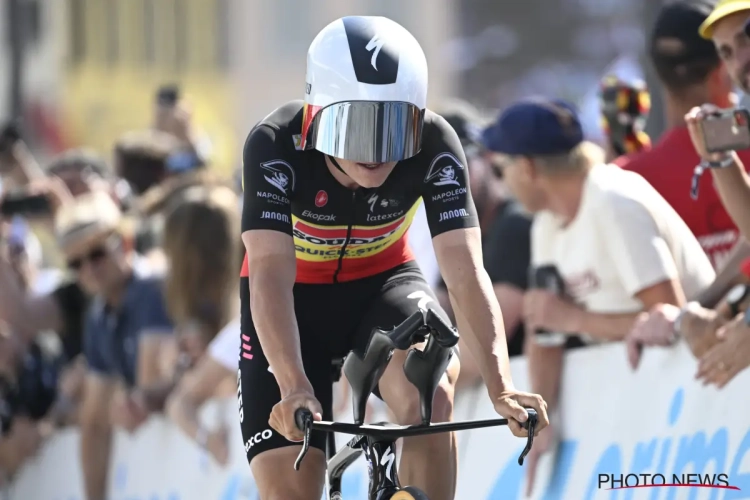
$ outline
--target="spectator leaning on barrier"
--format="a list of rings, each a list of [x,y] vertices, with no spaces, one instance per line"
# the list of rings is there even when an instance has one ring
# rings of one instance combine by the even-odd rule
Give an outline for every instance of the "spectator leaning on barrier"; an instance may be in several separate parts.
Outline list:
[[[717,111],[716,103],[709,103],[688,111],[686,119],[692,140],[703,166],[708,167],[724,205],[746,239],[750,237],[750,182],[742,156],[736,152],[710,153],[706,149],[700,125],[707,115]],[[750,92],[750,30],[747,25],[750,20],[750,0],[721,0],[700,27],[700,35],[713,41],[719,55],[736,85],[746,92]],[[717,330],[718,341],[700,357],[697,376],[705,382],[722,387],[750,365],[750,316],[739,314],[729,323]],[[676,323],[681,326],[679,316]]]
[[[667,201],[686,223],[709,256],[719,275],[715,284],[703,292],[697,299],[707,305],[714,305],[739,278],[739,263],[750,254],[750,246],[743,242],[738,245],[739,237],[737,226],[723,206],[709,175],[701,177],[697,200],[691,196],[691,184],[694,170],[700,159],[693,146],[683,117],[693,107],[708,102],[722,108],[732,107],[736,99],[732,92],[732,83],[728,73],[712,43],[700,37],[697,30],[711,12],[714,1],[693,1],[681,0],[661,8],[651,33],[649,55],[661,83],[666,111],[666,121],[669,128],[653,149],[640,155],[621,157],[615,163],[644,177]],[[744,161],[750,160],[750,152],[742,152]]]
[[[565,297],[540,289],[527,292],[524,298],[524,316],[528,336],[540,328],[554,332],[579,333],[590,342],[624,340],[639,312],[658,303],[682,304],[709,284],[715,278],[712,266],[687,226],[657,192],[640,176],[603,163],[604,151],[597,146],[584,141],[580,120],[574,107],[561,100],[531,99],[512,105],[500,117],[496,125],[485,136],[490,149],[501,154],[504,178],[521,203],[535,215],[532,230],[532,266],[554,266],[564,281]],[[553,409],[557,406],[562,366],[563,347],[538,345],[535,337],[529,342],[528,359],[532,390],[539,392]],[[539,456],[552,445],[555,431],[547,431],[535,444],[529,470],[532,474]]]
[[[667,106],[667,120],[671,128],[652,152],[622,163],[625,168],[640,173],[658,189],[689,225],[720,271],[715,282],[681,310],[672,304],[659,304],[638,319],[630,338],[647,344],[678,335],[684,339],[696,357],[700,358],[720,341],[715,332],[730,319],[723,312],[706,308],[716,306],[722,296],[741,279],[740,262],[750,254],[750,246],[742,239],[729,254],[729,245],[737,239],[737,225],[727,212],[710,175],[703,175],[700,180],[697,201],[690,197],[691,181],[695,167],[701,160],[692,143],[689,131],[685,124],[685,114],[692,108],[707,102],[722,108],[732,107],[735,101],[728,69],[735,74],[732,64],[723,64],[714,44],[699,34],[699,28],[711,18],[710,25],[720,20],[711,12],[715,2],[695,2],[679,1],[662,8],[655,24],[651,44],[651,58],[664,87]],[[742,7],[742,2],[734,2],[721,7],[723,15],[732,14],[725,7]],[[750,15],[746,13],[737,14],[740,24]],[[734,31],[730,30],[729,45],[736,43]],[[726,45],[721,52],[726,55],[733,51]],[[749,160],[748,152],[739,152],[742,158]],[[750,2],[744,2],[747,9]]]
[[[56,218],[56,230],[59,244],[65,254],[69,268],[76,273],[79,283],[94,298],[87,312],[84,340],[84,353],[88,367],[81,413],[81,454],[87,499],[92,500],[105,498],[111,441],[111,429],[113,422],[132,430],[144,421],[150,411],[158,410],[168,395],[160,387],[159,358],[169,340],[164,334],[173,331],[164,306],[160,281],[139,276],[133,267],[132,242],[124,230],[121,212],[107,193],[96,191],[76,198],[75,202],[63,208]]]

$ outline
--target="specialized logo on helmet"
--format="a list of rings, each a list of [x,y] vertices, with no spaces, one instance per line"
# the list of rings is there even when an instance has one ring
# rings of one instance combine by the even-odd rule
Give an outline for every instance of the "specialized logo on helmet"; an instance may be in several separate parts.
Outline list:
[[[375,33],[376,25],[371,18],[357,17],[344,17],[342,20],[346,34],[355,75],[358,82],[374,85],[388,85],[396,83],[398,74],[399,58],[398,48],[395,43],[387,38],[387,33]]]
[[[376,35],[367,43],[366,50],[370,51],[374,50],[371,60],[371,64],[373,68],[377,71],[377,58],[384,44],[384,42]]]
[[[280,190],[284,195],[288,194],[287,190],[290,186],[293,191],[295,182],[294,172],[290,165],[282,160],[274,160],[260,164],[260,167],[270,172],[270,175],[264,175],[265,180],[270,184]]]
[[[433,182],[434,185],[439,186],[451,185],[460,186],[458,179],[458,169],[463,170],[464,166],[453,154],[445,152],[438,155],[434,158],[432,162],[425,178],[425,183]]]

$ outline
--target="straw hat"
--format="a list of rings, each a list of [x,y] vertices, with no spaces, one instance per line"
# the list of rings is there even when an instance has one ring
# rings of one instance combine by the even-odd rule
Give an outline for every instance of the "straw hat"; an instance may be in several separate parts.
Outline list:
[[[55,219],[55,233],[59,245],[64,248],[69,248],[74,244],[78,246],[100,239],[104,236],[117,232],[121,229],[123,220],[121,211],[109,194],[103,191],[95,191],[78,196],[72,202],[61,207]]]

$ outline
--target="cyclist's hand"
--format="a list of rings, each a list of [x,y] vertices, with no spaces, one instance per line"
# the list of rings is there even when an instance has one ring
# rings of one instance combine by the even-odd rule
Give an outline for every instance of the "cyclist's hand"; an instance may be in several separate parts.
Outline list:
[[[535,437],[544,428],[549,425],[549,419],[547,413],[547,404],[542,397],[536,394],[529,393],[512,390],[505,390],[499,395],[493,398],[493,404],[497,413],[509,421],[508,426],[513,434],[518,437],[527,437],[529,432],[520,425],[528,419],[528,414],[525,408],[531,408],[535,409],[538,415],[538,421],[535,431]]]
[[[295,420],[295,412],[301,408],[306,408],[312,412],[314,420],[318,421],[322,420],[322,406],[316,398],[311,387],[297,389],[291,392],[273,407],[269,421],[269,425],[276,431],[290,441],[299,442],[303,440],[304,436],[302,431],[297,428]]]

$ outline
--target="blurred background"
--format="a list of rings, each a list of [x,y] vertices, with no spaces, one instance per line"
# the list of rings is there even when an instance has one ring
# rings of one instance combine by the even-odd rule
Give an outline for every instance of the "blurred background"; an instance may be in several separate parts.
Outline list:
[[[332,19],[349,14],[380,14],[394,19],[414,33],[425,49],[430,67],[430,99],[433,109],[447,96],[463,98],[482,109],[495,110],[521,97],[536,94],[557,95],[577,102],[585,113],[587,129],[592,138],[601,139],[596,94],[600,77],[607,71],[627,79],[646,76],[640,62],[650,14],[660,3],[641,0],[528,0],[523,2],[480,0],[321,0],[314,3],[291,0],[261,1],[225,0],[2,0],[0,36],[6,42],[0,56],[3,78],[0,82],[0,116],[24,116],[30,141],[38,154],[52,155],[64,149],[84,144],[108,155],[114,139],[129,130],[147,125],[154,90],[163,83],[178,83],[193,103],[195,117],[213,142],[216,167],[228,173],[238,164],[242,141],[252,125],[280,103],[302,96],[306,49],[315,34]],[[655,138],[659,131],[658,96],[654,96],[654,110],[648,132]]]

